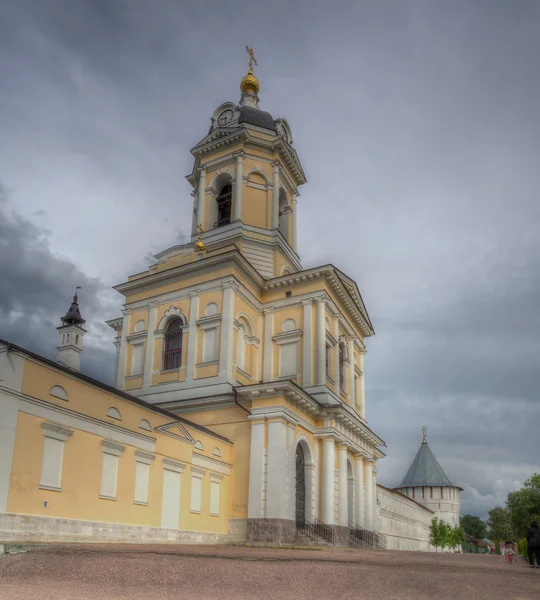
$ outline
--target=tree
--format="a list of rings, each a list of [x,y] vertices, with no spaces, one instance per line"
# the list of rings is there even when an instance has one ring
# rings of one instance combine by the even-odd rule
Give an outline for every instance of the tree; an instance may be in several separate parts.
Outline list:
[[[439,522],[439,527],[441,544],[440,544],[443,550],[447,548],[451,547],[452,541],[452,527],[447,523],[441,520]]]
[[[451,533],[451,541],[450,546],[453,550],[465,543],[465,535],[462,527],[457,527],[452,528]]]
[[[496,507],[488,511],[489,517],[487,521],[488,531],[487,537],[491,540],[496,542],[505,541],[511,539],[513,536],[511,517],[509,510],[501,507]]]
[[[510,519],[513,531],[515,537],[521,538],[525,536],[528,528],[532,520],[540,520],[540,475],[535,473],[530,479],[526,480],[522,489],[509,493],[507,498],[506,505],[510,515]]]
[[[484,522],[480,517],[468,514],[465,514],[460,519],[460,524],[464,531],[466,533],[476,539],[480,540],[486,537],[487,532],[487,528]]]
[[[430,527],[430,543],[437,549],[442,546],[442,539],[440,525],[442,522],[436,517],[432,519]]]

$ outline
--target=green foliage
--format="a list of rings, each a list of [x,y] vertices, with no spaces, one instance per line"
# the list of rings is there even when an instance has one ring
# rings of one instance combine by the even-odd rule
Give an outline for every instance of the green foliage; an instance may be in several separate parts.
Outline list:
[[[460,527],[453,527],[449,524],[437,518],[433,518],[430,527],[430,542],[437,550],[440,546],[441,549],[450,548],[454,549],[464,543],[464,530]]]
[[[518,554],[528,559],[527,551],[528,543],[526,538],[523,538],[519,540],[518,545]]]
[[[510,515],[510,519],[513,531],[516,536],[520,538],[524,536],[532,520],[540,520],[540,475],[535,473],[531,478],[526,481],[522,489],[509,493],[507,498],[506,505]]]
[[[464,531],[464,532],[473,537],[480,540],[486,537],[487,533],[487,529],[486,525],[480,517],[468,514],[467,514],[460,517],[460,524]]]
[[[508,509],[500,507],[496,507],[488,511],[489,517],[487,521],[488,532],[487,537],[498,545],[501,540],[505,541],[513,537],[513,533],[510,513]]]

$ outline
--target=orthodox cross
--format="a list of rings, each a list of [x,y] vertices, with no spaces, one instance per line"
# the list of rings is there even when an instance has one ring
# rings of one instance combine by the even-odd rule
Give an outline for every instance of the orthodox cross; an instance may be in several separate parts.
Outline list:
[[[253,62],[257,67],[257,62],[254,56],[254,53],[253,48],[246,45],[246,50],[248,53],[250,57],[249,64],[249,68],[251,72],[253,69]]]
[[[422,428],[423,438],[423,443],[427,443],[427,426],[423,426]]]

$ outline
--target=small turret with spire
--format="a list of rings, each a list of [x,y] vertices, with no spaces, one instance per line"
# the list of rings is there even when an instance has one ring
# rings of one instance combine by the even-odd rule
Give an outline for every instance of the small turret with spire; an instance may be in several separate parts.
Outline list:
[[[78,285],[69,310],[61,319],[62,325],[56,328],[59,333],[59,343],[57,347],[57,361],[63,365],[76,371],[80,371],[80,355],[82,351],[82,344],[84,335],[86,331],[82,326],[85,322],[81,315],[78,300],[78,290],[82,288]]]

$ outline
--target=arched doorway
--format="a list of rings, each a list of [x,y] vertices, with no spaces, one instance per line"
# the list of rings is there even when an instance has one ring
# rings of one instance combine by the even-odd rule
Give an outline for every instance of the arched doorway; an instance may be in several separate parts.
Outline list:
[[[305,458],[304,451],[301,444],[298,444],[296,448],[296,521],[302,521],[306,520],[306,489],[305,466]]]
[[[355,521],[354,516],[354,474],[352,466],[350,460],[347,460],[348,491],[348,526],[353,527]]]

